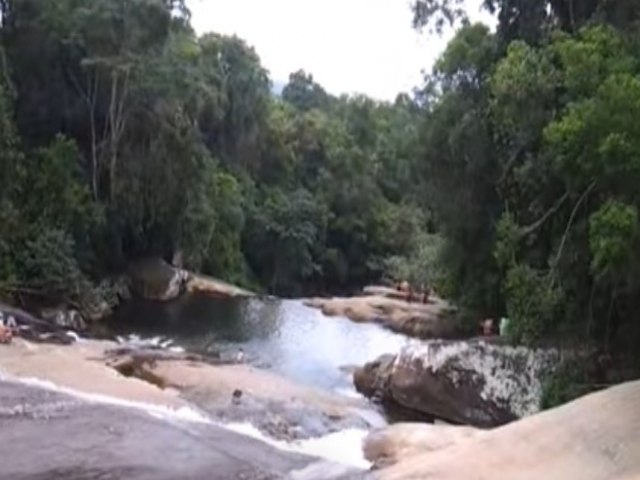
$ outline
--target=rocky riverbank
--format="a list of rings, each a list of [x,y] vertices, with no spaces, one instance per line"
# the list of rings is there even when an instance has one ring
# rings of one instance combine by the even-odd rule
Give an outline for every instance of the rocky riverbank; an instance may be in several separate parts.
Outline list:
[[[393,331],[417,338],[454,338],[459,336],[459,329],[453,317],[453,307],[442,299],[435,297],[430,297],[427,303],[410,302],[397,296],[397,292],[393,289],[385,287],[372,287],[364,288],[363,295],[352,297],[316,298],[305,300],[305,305],[319,309],[327,316],[344,316],[356,322],[369,322],[379,324]]]
[[[0,372],[18,377],[35,378],[88,394],[95,394],[175,408],[195,406],[221,422],[247,422],[253,424],[264,433],[277,439],[288,440],[316,437],[348,428],[370,429],[384,424],[384,420],[361,399],[344,397],[297,384],[275,374],[243,364],[213,364],[184,357],[151,355],[138,357],[136,366],[123,375],[116,368],[127,360],[128,353],[111,353],[124,350],[113,342],[83,341],[67,346],[35,344],[17,338],[12,344],[0,348]]]

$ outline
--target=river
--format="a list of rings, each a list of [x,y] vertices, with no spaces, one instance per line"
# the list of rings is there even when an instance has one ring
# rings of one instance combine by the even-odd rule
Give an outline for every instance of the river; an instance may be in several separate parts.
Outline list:
[[[350,367],[361,365],[384,354],[397,352],[408,341],[405,336],[391,332],[373,324],[358,324],[342,317],[326,317],[318,310],[304,306],[301,301],[257,298],[241,299],[215,299],[204,296],[187,295],[171,303],[159,303],[143,301],[133,301],[121,307],[109,322],[110,332],[117,335],[138,335],[142,337],[165,337],[187,350],[206,353],[219,352],[227,356],[237,355],[241,349],[248,363],[271,370],[297,382],[349,395],[355,394],[351,378]]]

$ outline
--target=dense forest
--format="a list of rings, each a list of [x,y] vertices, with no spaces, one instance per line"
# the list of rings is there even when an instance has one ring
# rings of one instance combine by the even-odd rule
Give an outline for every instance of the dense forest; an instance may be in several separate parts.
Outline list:
[[[332,97],[304,71],[293,73],[280,98],[272,94],[269,76],[253,49],[240,39],[211,33],[198,38],[191,27],[184,2],[155,0],[11,0],[2,2],[2,76],[0,190],[0,291],[8,294],[24,292],[63,298],[80,305],[90,303],[100,279],[123,270],[132,259],[156,255],[170,260],[179,253],[186,267],[258,289],[282,295],[346,290],[380,277],[389,268],[402,268],[398,257],[415,247],[416,233],[424,229],[426,216],[414,204],[419,192],[413,179],[420,109],[407,94],[389,104],[361,96]]]
[[[102,280],[123,270],[130,261],[145,256],[182,257],[186,267],[278,295],[342,292],[385,277],[435,285],[439,293],[454,300],[472,318],[509,316],[512,341],[529,343],[552,336],[591,342],[605,354],[637,352],[640,341],[640,223],[640,4],[634,0],[486,0],[483,6],[497,16],[497,30],[467,21],[462,0],[419,0],[414,3],[414,27],[432,34],[454,25],[458,31],[421,86],[389,103],[360,96],[332,96],[305,71],[293,72],[280,97],[272,93],[270,79],[256,52],[241,39],[213,33],[198,37],[191,28],[188,7],[181,0],[2,0],[0,107],[0,296],[39,295],[87,306],[105,291]]]
[[[638,217],[640,174],[640,5],[636,0],[485,0],[484,7],[497,14],[497,32],[467,21],[461,0],[421,0],[415,3],[415,27],[438,31],[451,23],[460,27],[419,93],[423,121],[420,130],[418,167],[425,182],[422,198],[434,213],[437,228],[445,241],[438,255],[443,290],[471,312],[509,316],[509,336],[516,342],[532,343],[551,338],[572,344],[593,345],[597,366],[609,372],[600,380],[606,383],[637,374],[640,363],[640,226]],[[593,381],[574,368],[570,381],[577,386]]]

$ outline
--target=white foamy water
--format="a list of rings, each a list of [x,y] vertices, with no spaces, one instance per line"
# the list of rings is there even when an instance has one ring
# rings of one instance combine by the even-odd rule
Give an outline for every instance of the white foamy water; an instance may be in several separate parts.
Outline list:
[[[127,347],[138,348],[155,348],[170,351],[174,353],[182,353],[185,351],[183,347],[178,346],[174,344],[174,340],[170,338],[162,336],[155,336],[144,338],[136,334],[132,334],[125,336],[117,336],[115,341],[119,344]]]
[[[231,423],[223,426],[233,431],[262,441],[285,451],[295,452],[326,459],[334,462],[365,469],[370,467],[371,463],[364,458],[362,446],[363,441],[369,432],[362,429],[346,429],[320,437],[290,442],[286,442],[273,439],[267,436],[250,423]]]
[[[334,392],[339,395],[350,398],[355,398],[360,399],[365,398],[353,388],[346,388],[342,387],[344,388],[338,388],[334,389]]]
[[[100,394],[82,392],[77,390],[57,385],[52,382],[34,378],[17,377],[5,374],[0,371],[0,380],[17,383],[44,389],[63,394],[85,401],[141,410],[156,418],[164,420],[176,420],[215,425],[258,440],[284,451],[294,452],[322,458],[341,464],[362,468],[368,468],[372,465],[363,457],[362,442],[368,431],[360,429],[347,429],[321,437],[291,442],[290,443],[273,439],[265,435],[254,426],[249,423],[235,423],[225,424],[214,422],[203,413],[194,408],[188,407],[174,408],[160,405],[128,400]]]

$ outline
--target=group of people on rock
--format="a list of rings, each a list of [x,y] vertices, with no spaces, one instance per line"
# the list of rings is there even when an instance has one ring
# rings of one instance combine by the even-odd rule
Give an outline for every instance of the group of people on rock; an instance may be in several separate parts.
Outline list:
[[[488,318],[481,321],[479,325],[480,329],[480,334],[485,337],[498,336],[505,336],[509,325],[509,321],[506,317],[501,318],[499,323],[496,323],[493,318]]]
[[[395,288],[407,302],[416,302],[425,304],[428,303],[431,293],[431,289],[423,284],[416,290],[410,283],[405,280],[400,282],[396,282]]]

